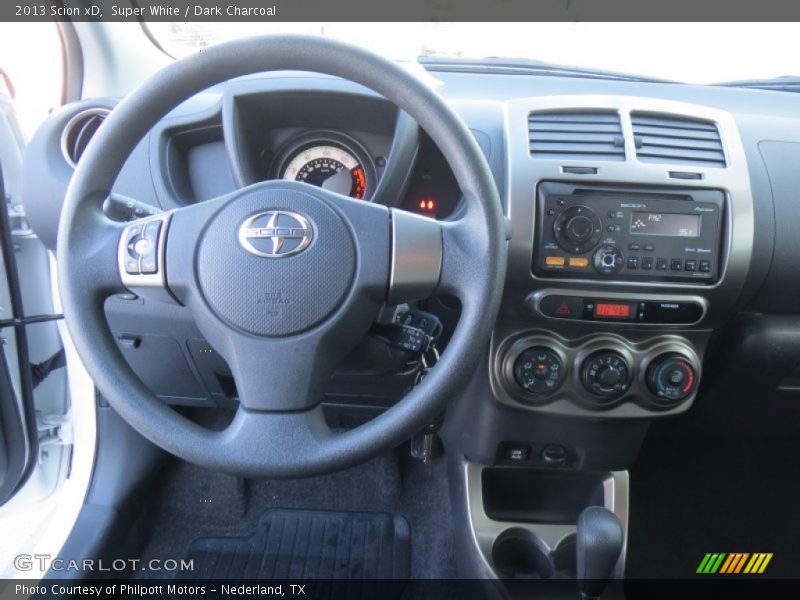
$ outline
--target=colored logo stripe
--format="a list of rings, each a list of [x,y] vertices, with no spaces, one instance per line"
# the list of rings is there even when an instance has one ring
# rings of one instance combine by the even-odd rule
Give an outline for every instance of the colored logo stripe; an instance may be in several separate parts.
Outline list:
[[[728,555],[728,559],[719,571],[721,573],[739,573],[750,555],[749,553],[732,553]]]
[[[772,553],[758,553],[753,555],[750,561],[745,568],[744,573],[763,573],[771,559],[773,555]]]
[[[703,558],[696,571],[699,574],[737,574],[741,573],[754,574],[764,573],[767,566],[771,560],[773,553],[706,553]]]
[[[725,553],[707,553],[696,572],[699,573],[710,574],[716,573],[726,555]]]

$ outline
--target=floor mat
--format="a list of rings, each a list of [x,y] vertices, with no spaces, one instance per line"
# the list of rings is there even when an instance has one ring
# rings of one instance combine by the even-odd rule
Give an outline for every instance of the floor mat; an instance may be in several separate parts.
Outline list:
[[[262,579],[285,580],[326,579],[407,579],[410,575],[410,540],[408,523],[402,516],[383,513],[318,511],[309,510],[270,509],[260,518],[255,532],[247,537],[211,537],[198,539],[190,545],[186,559],[194,560],[194,570],[185,576],[195,579]]]

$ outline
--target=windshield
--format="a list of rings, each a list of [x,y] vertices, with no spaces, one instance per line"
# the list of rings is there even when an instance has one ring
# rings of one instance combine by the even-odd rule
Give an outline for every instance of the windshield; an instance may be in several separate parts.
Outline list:
[[[409,61],[421,56],[439,56],[478,59],[493,57],[512,59],[533,59],[565,66],[598,69],[680,82],[705,84],[727,81],[770,78],[800,74],[797,50],[798,27],[796,23],[457,23],[425,22],[421,23],[151,23],[147,25],[163,50],[176,57],[185,56],[213,44],[241,37],[270,33],[301,33],[322,35],[361,45],[388,57]]]

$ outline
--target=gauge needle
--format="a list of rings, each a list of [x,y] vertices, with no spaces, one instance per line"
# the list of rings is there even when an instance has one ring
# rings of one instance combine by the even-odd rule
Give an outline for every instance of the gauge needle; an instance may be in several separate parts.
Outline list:
[[[321,188],[344,195],[350,195],[352,187],[352,176],[349,170],[343,168],[340,171],[326,179],[322,184]]]

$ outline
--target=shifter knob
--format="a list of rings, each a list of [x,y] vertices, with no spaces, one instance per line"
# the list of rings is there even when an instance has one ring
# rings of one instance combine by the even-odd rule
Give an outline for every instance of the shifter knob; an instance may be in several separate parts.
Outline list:
[[[623,542],[623,532],[621,523],[615,514],[603,507],[593,506],[583,510],[578,518],[576,540],[577,564],[577,576],[582,600],[593,600],[600,597],[611,577],[622,550]]]

